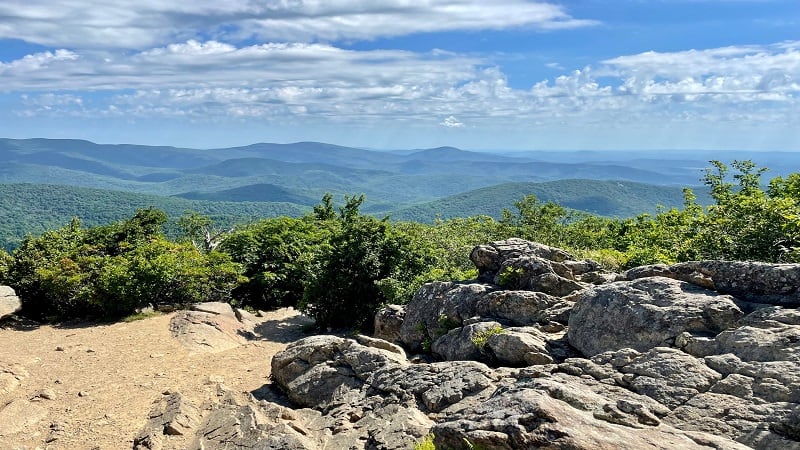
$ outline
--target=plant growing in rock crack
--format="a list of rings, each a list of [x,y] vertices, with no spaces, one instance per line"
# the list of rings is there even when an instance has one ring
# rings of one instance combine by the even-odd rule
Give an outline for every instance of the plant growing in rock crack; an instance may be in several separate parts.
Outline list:
[[[423,336],[421,343],[422,350],[426,353],[430,353],[432,344],[432,339],[428,331],[427,327],[425,323],[421,321],[417,324],[416,328]]]
[[[458,321],[449,317],[445,314],[441,314],[437,320],[439,327],[436,333],[438,337],[442,336],[446,334],[451,330],[460,327],[461,323]]]
[[[506,331],[500,326],[494,326],[494,327],[475,333],[471,338],[472,343],[479,349],[483,349],[487,342],[490,337],[496,335],[502,334]]]
[[[433,441],[435,436],[430,432],[414,445],[414,450],[436,450],[436,447]]]
[[[506,288],[516,287],[519,286],[520,281],[524,275],[524,268],[519,267],[506,266],[499,275],[499,285]]]

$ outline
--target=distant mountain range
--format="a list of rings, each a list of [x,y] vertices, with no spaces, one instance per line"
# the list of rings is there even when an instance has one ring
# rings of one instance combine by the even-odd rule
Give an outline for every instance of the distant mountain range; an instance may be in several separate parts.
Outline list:
[[[709,160],[751,159],[772,169],[770,176],[799,171],[800,153],[763,152],[757,153],[692,151],[605,152],[595,151],[502,153],[466,151],[451,147],[409,150],[378,151],[313,142],[285,144],[262,143],[239,147],[209,149],[99,144],[81,140],[55,139],[0,139],[0,184],[5,184],[4,198],[0,208],[0,220],[21,223],[18,198],[30,199],[28,209],[37,209],[39,215],[25,215],[35,231],[39,224],[61,222],[62,216],[52,211],[59,205],[46,197],[58,191],[51,186],[67,186],[92,190],[60,189],[83,199],[70,214],[101,219],[98,211],[119,209],[102,205],[103,201],[114,201],[129,205],[150,204],[169,210],[192,209],[217,212],[233,221],[242,212],[263,214],[302,214],[329,192],[337,196],[364,193],[368,199],[362,210],[377,214],[389,214],[397,220],[418,220],[479,214],[498,215],[503,208],[513,208],[513,202],[530,192],[573,208],[610,216],[630,216],[655,210],[657,203],[667,207],[681,205],[681,186],[697,186]],[[0,234],[0,239],[18,239]],[[71,203],[61,196],[58,201]]]

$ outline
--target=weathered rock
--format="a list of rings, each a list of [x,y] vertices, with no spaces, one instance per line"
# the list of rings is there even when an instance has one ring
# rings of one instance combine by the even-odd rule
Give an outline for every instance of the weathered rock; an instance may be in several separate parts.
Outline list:
[[[566,324],[571,310],[573,306],[572,302],[540,292],[524,291],[498,291],[487,294],[477,301],[475,311],[477,315],[486,318],[494,318],[509,322],[513,325],[522,326],[553,321]]]
[[[16,295],[15,291],[11,287],[5,286],[0,286],[0,319],[18,312],[22,306],[20,299]]]
[[[756,404],[744,399],[728,395],[713,393],[703,393],[691,399],[676,409],[663,420],[686,431],[701,431],[720,435],[743,442],[742,438],[747,435],[770,423],[777,423],[788,414],[787,404],[780,405]],[[771,448],[758,446],[753,442],[746,443],[757,448]]]
[[[484,352],[490,354],[492,363],[499,365],[511,367],[551,364],[555,361],[549,353],[547,345],[547,337],[534,327],[504,329],[501,333],[491,334],[486,340]]]
[[[506,240],[493,242],[489,244],[476,246],[472,251],[470,255],[471,260],[479,271],[481,279],[485,281],[492,281],[499,271],[504,261],[524,255],[530,255],[556,262],[563,262],[569,260],[575,260],[574,256],[560,249],[516,238],[512,238]]]
[[[0,411],[0,436],[5,436],[14,434],[23,430],[27,427],[36,424],[47,416],[47,410],[41,406],[22,399],[17,399],[6,405]]]
[[[149,414],[147,423],[134,439],[134,450],[157,450],[161,448],[164,440],[164,436],[182,436],[190,434],[199,424],[199,411],[194,405],[179,393],[175,392],[170,394],[154,405]]]
[[[480,298],[496,289],[492,286],[484,284],[463,284],[451,282],[433,282],[425,285],[417,292],[411,301],[406,307],[406,314],[400,332],[400,342],[408,349],[412,351],[420,351],[423,346],[423,342],[432,342],[452,329],[463,326],[464,321],[475,315],[475,306]]]
[[[358,334],[353,338],[360,344],[365,346],[388,351],[394,353],[398,354],[401,358],[406,359],[406,354],[402,347],[382,339],[367,336]]]
[[[593,261],[575,261],[574,256],[562,250],[533,242],[513,238],[475,247],[472,252],[470,258],[479,270],[479,280],[503,286],[507,289],[526,290],[541,292],[558,297],[562,297],[583,289],[590,284],[601,284],[617,277],[606,277],[599,264]]]
[[[702,361],[676,349],[657,347],[639,356],[621,368],[621,372],[634,375],[629,381],[631,389],[638,393],[648,396],[671,408],[677,407],[700,393],[708,391],[711,386],[723,377],[710,368]]]
[[[453,414],[433,427],[434,443],[442,448],[463,449],[478,447],[486,449],[510,449],[533,448],[566,449],[614,449],[625,448],[648,449],[701,449],[710,447],[721,449],[744,449],[749,448],[732,441],[701,433],[688,434],[664,425],[653,428],[636,429],[596,419],[592,413],[573,408],[569,404],[532,389],[502,391],[481,404]],[[708,442],[716,445],[707,446]]]
[[[285,390],[292,401],[303,406],[322,410],[326,410],[341,404],[352,403],[363,397],[361,389],[365,382],[376,370],[389,366],[399,368],[409,364],[403,356],[386,350],[364,346],[353,340],[332,336],[312,336],[293,343],[273,357],[271,365],[273,378]]]
[[[374,337],[393,343],[400,343],[400,333],[403,321],[405,317],[405,307],[398,305],[388,305],[379,310],[375,317],[374,324]]]
[[[754,302],[795,308],[800,306],[800,264],[775,264],[747,261],[695,261],[670,265],[661,265],[645,266],[629,270],[625,275],[628,280],[655,276],[668,277],[684,281],[725,294],[729,294],[743,300]]]
[[[490,333],[503,329],[498,322],[477,322],[450,331],[433,342],[430,349],[433,355],[446,361],[467,360],[483,360],[482,351]]]
[[[0,400],[2,400],[4,394],[8,394],[19,388],[20,382],[29,376],[28,371],[23,366],[16,364],[7,364],[0,361]]]
[[[650,277],[627,282],[618,282],[591,288],[581,295],[570,315],[568,337],[571,344],[587,356],[623,348],[632,348],[643,352],[657,346],[671,346],[677,336],[684,332],[716,334],[734,326],[743,313],[736,305],[732,297],[715,293],[684,282],[662,277]]]
[[[180,312],[170,320],[170,332],[181,344],[191,351],[216,353],[234,348],[247,342],[248,338],[254,337],[253,331],[255,324],[246,312],[236,312],[229,304],[216,302],[210,302],[193,305],[192,310]]]
[[[266,402],[255,404],[240,405],[233,403],[225,403],[215,406],[197,432],[194,442],[188,447],[193,450],[230,448],[235,449],[251,449],[314,450],[321,448],[310,435],[310,432],[289,421],[283,420],[280,414],[282,407]],[[278,411],[278,415],[273,414]]]
[[[484,364],[472,361],[455,361],[409,366],[398,369],[389,367],[378,370],[370,380],[368,393],[388,396],[402,404],[412,404],[431,412],[438,412],[487,390],[497,378],[491,369]]]
[[[797,361],[800,369],[800,326],[794,325],[785,325],[772,328],[758,328],[751,326],[745,326],[723,332],[716,336],[715,341],[717,345],[717,353],[723,354],[730,353],[735,355],[743,361]]]

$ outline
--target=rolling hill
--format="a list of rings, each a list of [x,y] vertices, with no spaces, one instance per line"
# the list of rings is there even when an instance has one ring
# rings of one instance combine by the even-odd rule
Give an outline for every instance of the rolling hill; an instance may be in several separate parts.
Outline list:
[[[210,216],[218,226],[226,227],[255,220],[261,218],[285,215],[298,216],[308,212],[310,208],[290,203],[201,201],[134,193],[67,186],[36,184],[0,184],[0,247],[10,250],[27,234],[39,234],[47,230],[64,226],[74,217],[79,217],[85,226],[99,225],[127,218],[133,215],[138,208],[154,207],[166,211],[171,219],[176,219],[189,210]]]
[[[669,207],[682,205],[681,187],[697,185],[709,160],[751,159],[772,169],[770,176],[796,172],[800,166],[800,153],[762,152],[757,153],[697,151],[628,152],[614,151],[537,151],[512,153],[467,151],[451,147],[381,151],[310,142],[284,144],[262,143],[230,148],[199,149],[123,144],[99,144],[80,139],[0,139],[0,245],[8,247],[25,233],[62,225],[75,215],[91,225],[130,216],[137,207],[156,206],[177,217],[189,208],[229,223],[282,214],[301,214],[328,192],[340,199],[347,194],[366,194],[363,212],[379,215],[391,214],[395,220],[430,221],[437,217],[485,215],[496,216],[525,195],[534,194],[544,201],[552,200],[570,208],[608,216],[626,217],[655,211],[657,205]]]
[[[438,218],[444,219],[480,215],[488,215],[496,218],[500,217],[504,208],[514,211],[514,203],[527,195],[534,194],[541,202],[552,201],[568,208],[608,217],[630,217],[643,213],[655,213],[659,205],[666,208],[681,207],[683,203],[682,188],[659,186],[631,182],[571,179],[540,183],[509,183],[479,189],[392,211],[386,211],[395,220],[404,220],[430,222]],[[711,201],[703,187],[695,189],[700,204],[707,204]]]

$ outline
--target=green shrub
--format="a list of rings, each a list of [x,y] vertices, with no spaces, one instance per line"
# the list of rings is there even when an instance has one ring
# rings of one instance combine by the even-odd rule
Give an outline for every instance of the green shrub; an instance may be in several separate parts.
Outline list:
[[[13,254],[7,277],[10,285],[16,289],[23,305],[23,313],[35,318],[58,320],[91,316],[115,318],[132,314],[137,308],[150,304],[187,304],[205,301],[231,301],[231,290],[242,281],[239,265],[233,263],[227,254],[216,252],[202,253],[189,243],[176,243],[166,240],[160,232],[160,224],[166,219],[162,212],[144,209],[128,220],[100,227],[83,229],[77,219],[62,229],[46,232],[38,237],[28,236]]]
[[[494,326],[494,327],[475,333],[471,338],[472,343],[479,349],[483,349],[487,342],[490,337],[496,335],[502,334],[506,331],[500,326]]]
[[[436,445],[435,447],[433,440],[434,440],[434,436],[432,433],[425,436],[418,442],[414,446],[414,450],[436,450]]]

